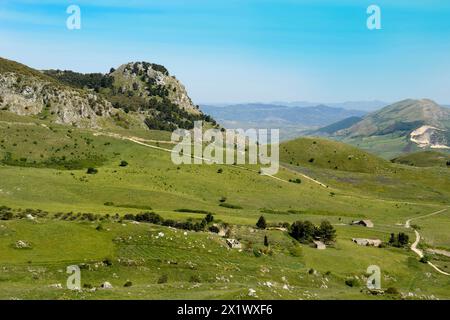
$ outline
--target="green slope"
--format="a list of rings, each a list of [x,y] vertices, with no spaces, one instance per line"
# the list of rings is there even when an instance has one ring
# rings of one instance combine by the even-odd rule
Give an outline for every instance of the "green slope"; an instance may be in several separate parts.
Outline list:
[[[389,168],[388,162],[374,155],[370,154],[350,145],[335,141],[318,138],[301,138],[280,144],[280,161],[293,165],[338,170],[343,171],[364,172],[368,173],[383,172]]]
[[[413,166],[422,167],[450,167],[450,155],[444,153],[433,151],[422,151],[424,152],[419,152],[403,155],[399,157],[392,159],[392,162],[397,163]]]

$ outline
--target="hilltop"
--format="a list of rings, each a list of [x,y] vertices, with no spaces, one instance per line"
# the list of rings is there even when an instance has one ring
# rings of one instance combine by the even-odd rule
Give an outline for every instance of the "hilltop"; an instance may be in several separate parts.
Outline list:
[[[193,104],[184,87],[164,66],[145,62],[137,62],[124,64],[117,69],[112,68],[108,74],[95,73],[91,74],[83,74],[71,71],[52,70],[38,71],[16,62],[0,58],[0,109],[20,115],[33,116],[40,119],[46,119],[58,124],[69,124],[76,127],[85,128],[109,128],[114,127],[129,129],[152,129],[172,131],[177,128],[189,129],[193,127],[193,122],[197,120],[204,120],[216,125],[214,120],[200,111],[198,107]]]
[[[342,171],[374,173],[385,171],[388,167],[388,162],[378,157],[350,145],[335,141],[318,138],[301,138],[285,142],[280,145],[280,161],[291,165],[311,167],[326,169],[330,169]]]
[[[450,109],[440,106],[432,100],[427,99],[417,100],[408,99],[393,104],[365,116],[359,121],[352,121],[356,119],[348,119],[344,121],[316,131],[311,133],[313,135],[325,135],[354,145],[383,156],[387,158],[391,158],[404,152],[418,151],[422,149],[450,149]]]

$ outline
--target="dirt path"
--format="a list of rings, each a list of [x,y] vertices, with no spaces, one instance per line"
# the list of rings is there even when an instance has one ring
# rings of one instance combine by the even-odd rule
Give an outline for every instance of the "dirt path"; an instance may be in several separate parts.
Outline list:
[[[124,136],[114,133],[97,132],[93,134],[96,136],[102,135],[124,140],[127,140],[146,147],[170,153],[174,153],[174,151],[170,149],[160,147],[151,145],[145,142],[155,143],[159,143],[174,144],[174,142],[168,141],[164,141],[143,139],[135,137],[130,137]],[[290,171],[303,177],[325,188],[329,188],[326,185],[308,176],[298,172],[293,171],[281,165],[280,164],[280,168]],[[286,180],[272,175],[266,174],[261,174],[278,181],[286,183],[291,183]],[[248,171],[254,172],[259,174],[259,171],[244,167],[243,166],[233,165],[233,167]],[[207,158],[195,156],[193,154],[193,158],[202,160],[208,162],[212,163],[212,160]]]
[[[416,230],[414,229],[415,234],[416,238],[415,242],[411,245],[411,250],[415,253],[421,258],[425,257],[422,250],[417,248],[418,244],[420,243],[421,237],[420,233]],[[441,213],[447,211],[447,209],[442,209],[442,210],[434,212],[433,213],[418,217],[409,219],[406,221],[405,226],[407,228],[411,228],[411,221],[413,220],[420,219],[436,215]],[[437,266],[430,262],[426,262],[438,272],[444,275],[450,276],[450,273],[445,272],[438,268]]]

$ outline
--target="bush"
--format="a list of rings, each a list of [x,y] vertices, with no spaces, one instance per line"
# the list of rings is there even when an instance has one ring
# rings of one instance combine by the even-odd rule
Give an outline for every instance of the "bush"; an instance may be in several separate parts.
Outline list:
[[[345,284],[350,287],[355,287],[359,286],[359,281],[355,278],[349,278],[345,280]]]
[[[0,220],[9,220],[13,219],[14,215],[10,208],[9,208],[5,206],[0,206]]]
[[[220,231],[220,229],[216,226],[210,226],[209,229],[210,232],[215,233],[219,233]]]
[[[128,162],[123,160],[122,160],[119,165],[120,167],[124,167],[128,166]]]
[[[207,223],[209,223],[213,222],[214,218],[214,216],[210,213],[208,213],[205,218]]]
[[[108,257],[109,258],[105,258],[102,262],[107,266],[112,266],[113,264],[112,259]]]
[[[262,255],[261,251],[258,249],[257,248],[253,248],[253,253],[255,257],[261,257]]]
[[[124,285],[124,287],[130,287],[134,284],[130,281],[126,281]]]
[[[421,263],[425,263],[425,264],[429,262],[430,258],[428,257],[430,256],[424,255],[420,260]]]
[[[385,293],[388,294],[394,295],[398,295],[399,293],[398,289],[394,287],[390,287],[386,289]]]
[[[157,282],[159,284],[163,284],[168,282],[168,277],[165,273],[164,275],[160,276]]]
[[[221,168],[219,168],[217,172],[218,173],[220,174],[223,173],[223,169]]]
[[[86,173],[89,174],[97,174],[98,172],[98,170],[92,167],[90,167],[88,168]]]
[[[200,283],[201,281],[200,277],[197,275],[191,275],[189,282],[194,283]]]
[[[240,206],[231,204],[225,203],[221,203],[219,206],[231,209],[244,209]]]

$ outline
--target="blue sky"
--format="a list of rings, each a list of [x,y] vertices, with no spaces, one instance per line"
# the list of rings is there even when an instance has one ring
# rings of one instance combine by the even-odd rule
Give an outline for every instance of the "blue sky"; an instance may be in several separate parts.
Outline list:
[[[70,69],[83,72],[104,72],[125,62],[142,60],[163,64],[184,83],[195,103],[260,101],[259,102],[304,100],[326,102],[335,102],[353,100],[374,100],[394,101],[406,98],[430,98],[442,103],[450,103],[450,1],[382,0],[183,0],[99,0],[95,1],[79,0],[1,0],[0,5],[0,56],[19,61],[36,68],[51,68]],[[82,29],[70,31],[66,27],[66,9],[71,3],[81,7]],[[374,3],[381,8],[382,30],[368,30],[366,26],[366,8]]]

